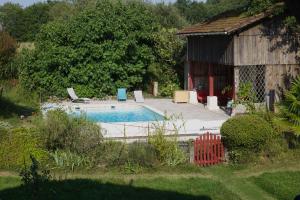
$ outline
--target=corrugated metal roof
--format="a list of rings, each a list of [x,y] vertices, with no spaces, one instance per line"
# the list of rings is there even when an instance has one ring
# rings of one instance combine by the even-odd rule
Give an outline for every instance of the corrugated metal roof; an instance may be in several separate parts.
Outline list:
[[[231,33],[250,25],[263,19],[271,15],[269,14],[271,13],[262,13],[252,16],[239,15],[237,16],[229,16],[216,19],[204,22],[205,23],[196,24],[189,27],[187,27],[179,31],[177,34],[182,35],[220,35],[231,34]]]

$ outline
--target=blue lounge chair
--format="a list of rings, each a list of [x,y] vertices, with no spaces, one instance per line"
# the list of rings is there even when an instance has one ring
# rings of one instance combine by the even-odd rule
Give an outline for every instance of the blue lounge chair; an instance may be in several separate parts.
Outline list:
[[[126,101],[127,100],[126,89],[127,88],[119,88],[118,91],[117,97],[118,101]]]

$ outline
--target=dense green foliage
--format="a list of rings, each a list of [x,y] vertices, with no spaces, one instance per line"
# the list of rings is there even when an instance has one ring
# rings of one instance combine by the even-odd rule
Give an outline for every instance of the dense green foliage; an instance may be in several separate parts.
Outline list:
[[[237,116],[232,118],[228,120],[222,125],[221,129],[221,133],[223,137],[224,144],[229,152],[229,156],[232,162],[239,162],[237,163],[249,162],[262,152],[264,151],[267,157],[273,156],[282,150],[281,146],[281,142],[279,140],[275,142],[275,132],[270,124],[262,118],[256,115],[246,115],[242,116]]]
[[[34,52],[27,55],[27,59],[22,67],[21,78],[24,87],[33,90],[38,90],[51,95],[66,96],[66,87],[74,87],[78,94],[89,97],[100,97],[106,95],[114,95],[118,87],[124,87],[130,90],[140,88],[159,77],[163,81],[175,79],[179,83],[175,72],[172,68],[176,63],[175,59],[182,48],[182,44],[177,37],[173,36],[174,31],[161,29],[161,28],[155,17],[145,5],[140,3],[130,3],[126,4],[118,2],[114,3],[106,1],[99,1],[96,7],[88,9],[78,15],[67,22],[63,21],[50,23],[41,30]],[[159,76],[156,75],[158,70]]]
[[[300,77],[297,77],[292,83],[290,89],[286,91],[284,97],[283,101],[279,104],[280,115],[281,119],[279,120],[278,121],[287,132],[296,133],[294,134],[299,136],[300,132]]]
[[[226,146],[229,150],[244,148],[255,152],[259,152],[264,146],[274,135],[272,127],[263,119],[255,115],[246,115],[234,117],[230,119],[224,123],[221,129],[221,133],[224,137],[224,142]]]
[[[284,101],[282,102],[281,111],[284,117],[295,126],[300,126],[300,77],[299,77],[295,79],[289,91],[286,91]]]
[[[49,21],[49,16],[48,12],[51,4],[43,3],[38,3],[25,8],[24,9],[18,4],[7,3],[0,7],[0,22],[2,22],[3,28],[15,38],[19,41],[35,41],[35,36],[39,30],[41,26]]]
[[[0,167],[8,169],[16,168],[20,168],[26,165],[30,165],[30,155],[33,155],[38,161],[42,162],[46,162],[48,158],[48,154],[47,151],[43,150],[43,146],[41,144],[41,140],[40,135],[35,132],[35,131],[31,129],[21,128],[12,129],[8,130],[2,129],[0,131]]]
[[[2,27],[3,28],[11,35],[16,38],[21,38],[24,33],[25,24],[23,24],[23,20],[22,17],[23,11],[20,5],[17,4],[7,3],[2,6],[0,6],[0,20]]]

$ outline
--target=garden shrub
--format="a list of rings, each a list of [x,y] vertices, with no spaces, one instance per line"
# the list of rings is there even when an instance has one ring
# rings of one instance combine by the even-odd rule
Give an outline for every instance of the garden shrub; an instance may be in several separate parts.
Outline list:
[[[262,118],[256,115],[244,115],[238,116],[232,118],[228,120],[222,125],[221,129],[221,133],[223,138],[224,144],[229,151],[229,155],[233,159],[234,157],[237,162],[241,161],[242,157],[250,157],[249,154],[252,153],[258,153],[262,152],[269,142],[274,140],[275,136],[274,131],[269,123]]]
[[[229,150],[242,148],[257,152],[259,152],[264,147],[268,140],[274,137],[274,133],[272,128],[269,123],[260,117],[253,115],[243,115],[241,116],[237,116],[232,118],[228,120],[222,125],[221,129],[221,133],[224,139],[224,143]]]
[[[159,87],[159,92],[160,96],[168,97],[172,97],[174,93],[174,91],[179,90],[180,88],[178,84],[170,82],[168,82],[164,84]]]
[[[37,160],[43,164],[48,161],[48,153],[42,148],[41,144],[41,140],[39,136],[33,129],[23,128],[15,128],[17,129],[5,130],[0,130],[0,167],[9,169],[14,168],[19,168],[25,165],[30,164],[30,155],[34,156]]]
[[[166,138],[166,125],[164,122],[162,125],[158,124],[155,126],[155,130],[149,137],[149,143],[152,145],[156,152],[158,158],[161,164],[171,166],[175,166],[185,162],[187,159],[184,153],[179,146],[177,140],[177,136],[176,138],[177,133],[176,133],[172,136],[174,137]]]
[[[72,152],[81,154],[82,153],[87,153],[98,146],[102,140],[101,128],[96,124],[87,120],[84,116],[76,117],[70,116],[62,110],[51,110],[53,111],[48,111],[45,117],[39,125],[39,130],[43,136],[46,147],[49,151],[54,151],[58,149],[66,150],[70,150]]]

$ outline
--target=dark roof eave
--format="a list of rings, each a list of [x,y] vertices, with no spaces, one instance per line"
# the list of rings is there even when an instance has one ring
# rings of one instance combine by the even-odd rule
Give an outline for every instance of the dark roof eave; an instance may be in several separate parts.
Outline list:
[[[230,33],[226,31],[222,32],[200,32],[202,33],[198,32],[184,33],[177,33],[177,35],[186,36],[201,36],[216,35],[227,35]]]

